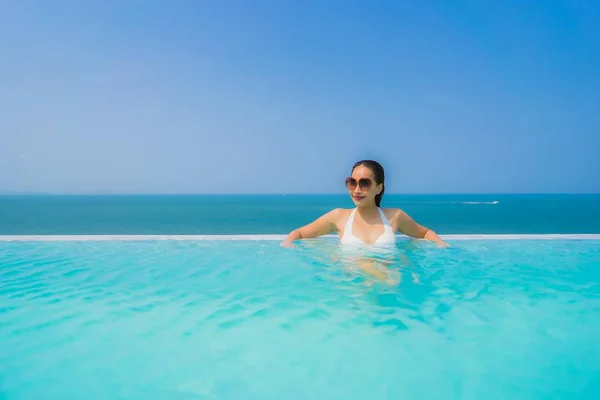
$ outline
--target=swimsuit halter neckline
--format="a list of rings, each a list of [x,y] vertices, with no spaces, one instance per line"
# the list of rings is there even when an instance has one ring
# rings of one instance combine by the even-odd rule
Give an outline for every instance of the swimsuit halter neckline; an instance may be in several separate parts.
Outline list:
[[[345,227],[341,243],[346,244],[368,244],[361,239],[354,235],[352,229],[354,220],[358,207],[357,207],[352,210]],[[396,239],[394,232],[393,232],[390,224],[381,208],[377,207],[379,213],[383,223],[384,227],[384,232],[377,238],[373,244],[390,243],[395,243]]]

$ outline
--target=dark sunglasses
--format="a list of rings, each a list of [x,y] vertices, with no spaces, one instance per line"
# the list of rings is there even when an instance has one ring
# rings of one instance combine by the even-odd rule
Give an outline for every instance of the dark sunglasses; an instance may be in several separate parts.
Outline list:
[[[345,180],[346,187],[350,190],[354,190],[358,184],[361,190],[367,191],[371,188],[372,184],[371,180],[367,178],[362,178],[357,181],[355,178],[349,177]]]

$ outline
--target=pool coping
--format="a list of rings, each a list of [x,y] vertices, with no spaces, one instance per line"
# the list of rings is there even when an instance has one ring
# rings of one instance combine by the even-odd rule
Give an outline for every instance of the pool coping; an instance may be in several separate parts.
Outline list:
[[[208,241],[215,240],[246,241],[280,241],[285,239],[287,235],[279,234],[250,234],[228,235],[161,235],[153,234],[146,235],[133,234],[129,235],[0,235],[0,242],[19,241],[131,241],[175,240]],[[600,234],[449,234],[447,235],[440,235],[443,239],[448,241],[467,240],[600,240]],[[410,240],[409,236],[397,235],[397,239],[402,240]],[[337,235],[325,235],[321,238],[337,238]]]

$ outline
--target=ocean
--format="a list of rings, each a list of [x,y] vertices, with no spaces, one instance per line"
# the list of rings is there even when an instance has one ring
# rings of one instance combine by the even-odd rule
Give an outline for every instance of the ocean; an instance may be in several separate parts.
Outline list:
[[[177,234],[225,235],[236,234],[284,234],[315,219],[335,207],[352,208],[354,203],[345,195],[109,195],[10,195],[0,196],[0,235],[28,235]],[[418,222],[442,234],[577,234],[600,233],[600,194],[518,195],[471,194],[449,195],[401,195],[385,194],[381,207],[397,207],[406,211]]]

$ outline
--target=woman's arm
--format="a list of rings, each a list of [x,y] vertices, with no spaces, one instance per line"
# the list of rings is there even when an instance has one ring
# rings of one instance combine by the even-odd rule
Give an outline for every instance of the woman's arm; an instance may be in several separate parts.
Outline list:
[[[341,209],[335,209],[323,215],[311,223],[290,232],[286,239],[280,244],[285,247],[291,247],[293,241],[310,238],[316,238],[316,237],[331,233],[337,230],[337,222],[341,213]]]
[[[449,246],[449,244],[445,242],[432,230],[419,224],[412,219],[408,214],[401,210],[397,210],[395,216],[397,223],[398,230],[408,236],[415,238],[422,238],[431,241],[435,242],[438,246],[443,247]]]

